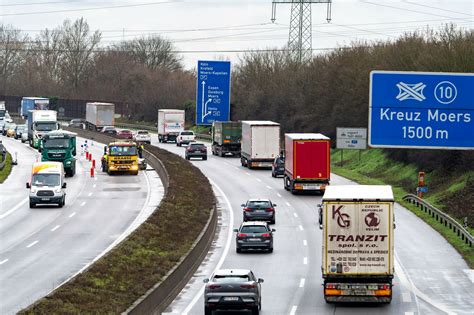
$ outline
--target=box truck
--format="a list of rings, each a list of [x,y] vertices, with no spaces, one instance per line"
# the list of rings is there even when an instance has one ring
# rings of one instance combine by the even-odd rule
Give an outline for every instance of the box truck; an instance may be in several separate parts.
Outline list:
[[[185,111],[176,109],[158,109],[158,120],[157,124],[158,132],[158,136],[159,142],[175,141],[179,133],[184,130],[185,124]]]
[[[60,125],[57,121],[57,112],[52,110],[30,110],[27,115],[28,119],[27,125],[28,131],[28,139],[30,146],[36,148],[36,149],[40,148],[41,140],[42,136],[48,132],[60,129]]]
[[[212,131],[212,154],[217,155],[221,157],[227,154],[231,154],[235,156],[240,156],[241,150],[242,126],[240,122],[234,122],[231,121],[227,122],[213,122]]]
[[[242,138],[241,161],[242,166],[250,168],[270,168],[274,159],[280,152],[280,124],[270,121],[242,121]]]
[[[28,114],[30,110],[48,110],[49,108],[49,100],[48,98],[36,97],[23,97],[21,101],[20,115],[25,119],[27,119]]]
[[[42,162],[53,161],[62,162],[64,166],[65,174],[68,176],[74,176],[76,171],[76,138],[77,134],[75,133],[64,130],[57,130],[46,133],[43,137],[41,141],[42,155]]]
[[[323,291],[326,302],[371,302],[390,303],[392,298],[392,281],[394,273],[394,199],[391,186],[379,185],[331,185],[326,188],[319,210],[319,223],[323,233],[322,252],[322,263]]]
[[[86,105],[86,128],[90,130],[101,131],[103,127],[108,126],[114,126],[115,110],[115,106],[113,103],[91,102],[87,102]]]
[[[322,134],[316,133],[291,133],[285,135],[285,157],[284,188],[293,193],[299,191],[315,191],[324,192],[325,187],[329,184],[330,176],[330,139]]]

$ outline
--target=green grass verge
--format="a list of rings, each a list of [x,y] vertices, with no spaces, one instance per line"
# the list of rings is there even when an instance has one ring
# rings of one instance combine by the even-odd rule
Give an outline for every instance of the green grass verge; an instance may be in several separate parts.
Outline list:
[[[368,184],[372,185],[383,184],[392,185],[396,201],[411,211],[430,225],[444,237],[463,257],[471,268],[474,268],[474,248],[467,245],[452,231],[423,211],[415,206],[402,200],[403,196],[409,193],[414,193],[417,182],[418,169],[413,165],[407,165],[392,160],[386,157],[382,150],[372,149],[361,152],[359,161],[359,152],[355,150],[344,150],[342,164],[340,150],[333,150],[331,156],[332,166],[332,172],[362,184]],[[472,198],[471,194],[466,194],[466,190],[470,191],[472,185],[471,181],[474,176],[470,171],[457,177],[437,179],[438,174],[434,172],[427,174],[427,182],[429,187],[431,181],[439,184],[433,184],[425,199],[433,205],[446,212],[447,205],[442,201],[455,199],[459,202],[453,206],[461,208],[463,204],[472,204],[468,198]],[[460,217],[472,215],[469,205],[466,210],[449,208],[455,212],[447,212],[461,222]],[[468,229],[472,235],[474,231],[471,225]]]
[[[11,156],[8,152],[7,154],[6,161],[6,163],[3,169],[1,170],[0,171],[0,184],[4,182],[8,177],[11,172],[12,166],[11,161],[12,163]]]
[[[158,209],[136,230],[124,241],[94,264],[86,271],[25,310],[19,314],[118,314],[124,311],[164,277],[176,264],[183,255],[187,253],[203,229],[207,222],[215,202],[213,191],[206,177],[195,167],[190,163],[179,157],[159,148],[147,145],[146,149],[156,155],[163,163],[170,177],[169,188]]]

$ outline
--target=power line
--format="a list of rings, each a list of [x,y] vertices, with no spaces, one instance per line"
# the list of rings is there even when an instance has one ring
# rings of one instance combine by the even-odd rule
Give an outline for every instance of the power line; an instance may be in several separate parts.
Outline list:
[[[26,3],[8,4],[0,4],[0,7],[6,7],[23,6],[29,6],[51,4],[55,4],[68,3],[82,1],[80,0],[68,0],[70,1],[66,1],[46,2]]]
[[[448,10],[448,9],[431,6],[422,4],[415,3],[410,1],[406,1],[406,3],[410,3],[409,4],[418,6],[423,7],[429,8],[442,11],[449,12],[462,15],[471,16],[471,17],[474,16],[473,14],[463,13],[465,12],[460,12],[452,10]]]

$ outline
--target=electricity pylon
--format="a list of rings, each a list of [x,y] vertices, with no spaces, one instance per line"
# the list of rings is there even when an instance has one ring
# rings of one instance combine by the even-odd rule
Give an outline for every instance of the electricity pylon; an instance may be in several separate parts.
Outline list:
[[[275,23],[276,17],[276,4],[291,4],[291,11],[289,35],[288,47],[291,55],[299,62],[311,59],[312,53],[312,29],[311,6],[312,3],[327,3],[327,18],[328,24],[331,20],[331,6],[332,0],[272,0],[272,16],[271,21]]]

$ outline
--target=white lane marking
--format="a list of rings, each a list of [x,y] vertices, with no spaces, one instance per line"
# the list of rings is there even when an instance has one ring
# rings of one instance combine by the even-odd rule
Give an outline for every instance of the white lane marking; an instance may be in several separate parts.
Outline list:
[[[222,256],[221,257],[215,268],[212,272],[213,273],[220,269],[225,259],[228,254],[233,238],[233,230],[234,220],[233,209],[231,204],[228,198],[220,187],[213,181],[209,179],[210,183],[216,188],[224,199],[226,204],[227,204],[227,208],[229,212],[229,222],[227,239]],[[196,294],[188,306],[183,310],[183,315],[187,315],[197,302],[203,295],[205,286],[205,283]]]
[[[290,315],[295,315],[296,314],[297,306],[295,305],[293,306],[292,307],[290,313]]]
[[[406,312],[403,314],[408,315],[414,315],[414,312]]]
[[[306,246],[307,246],[307,240],[303,240],[303,245]]]
[[[282,196],[278,193],[277,192],[277,196],[281,198]]]
[[[251,175],[251,174],[247,172],[244,173],[249,176]]]
[[[305,283],[305,278],[301,278],[300,281],[299,287],[302,288],[304,287]]]
[[[80,204],[81,207],[85,205],[87,203],[85,201]]]
[[[96,188],[97,185],[95,184],[93,184],[93,188]]]
[[[53,232],[57,230],[60,226],[61,225],[56,225],[55,227],[51,229],[51,232]]]
[[[297,213],[293,213],[294,217],[297,218],[298,216],[298,214]]]
[[[286,205],[289,207],[292,205],[288,202],[286,202]]]
[[[29,248],[35,245],[40,241],[37,240],[33,242],[26,246],[28,248]]]
[[[75,216],[76,212],[74,212],[68,216],[70,217],[68,218],[73,218],[71,217]]]
[[[97,181],[99,179],[96,177],[94,177],[94,180]]]
[[[299,225],[299,228],[302,232],[304,229],[302,225]]]
[[[235,166],[234,167],[235,169],[240,170],[240,168]]]
[[[266,188],[271,190],[273,188],[267,185]]]
[[[1,261],[0,260],[0,265],[1,265],[7,262],[9,259],[5,259]]]
[[[308,258],[306,257],[304,257],[303,262],[303,264],[307,265],[308,263]]]
[[[259,182],[262,182],[261,179],[257,178],[255,179]]]
[[[88,194],[89,197],[92,196],[93,193],[91,192],[89,193]]]
[[[26,198],[23,200],[10,210],[5,213],[0,215],[0,219],[3,219],[17,210],[26,203],[29,199],[30,198]]]
[[[410,292],[403,292],[402,295],[402,301],[405,303],[411,303],[412,301]]]

